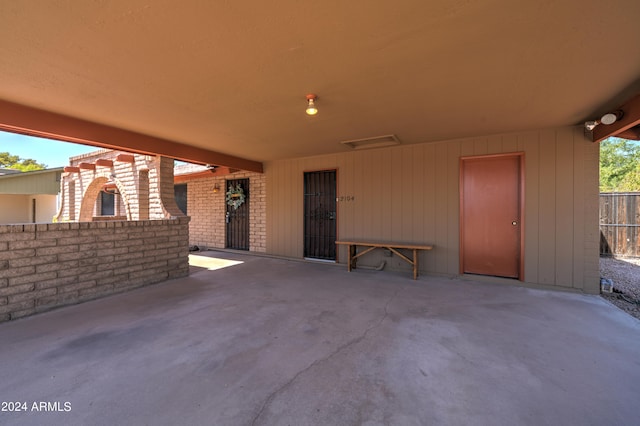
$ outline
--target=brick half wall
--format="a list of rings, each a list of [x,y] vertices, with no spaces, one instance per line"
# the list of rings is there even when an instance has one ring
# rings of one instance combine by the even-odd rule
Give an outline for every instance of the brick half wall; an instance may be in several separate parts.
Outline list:
[[[14,319],[49,310],[60,306],[77,303],[188,275],[189,217],[158,220],[10,225],[0,225],[0,322]]]

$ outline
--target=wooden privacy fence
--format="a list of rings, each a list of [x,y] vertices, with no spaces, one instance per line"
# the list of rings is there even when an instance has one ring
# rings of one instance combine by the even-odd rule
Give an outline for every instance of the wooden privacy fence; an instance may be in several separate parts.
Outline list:
[[[640,241],[638,237],[640,230],[640,192],[632,193],[601,193],[599,206],[600,216],[600,254],[605,255],[640,256]]]

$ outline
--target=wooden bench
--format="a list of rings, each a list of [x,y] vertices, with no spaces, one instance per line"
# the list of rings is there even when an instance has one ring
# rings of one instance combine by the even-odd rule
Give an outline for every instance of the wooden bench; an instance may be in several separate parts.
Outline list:
[[[366,241],[336,241],[336,245],[344,245],[348,246],[348,272],[356,268],[357,259],[362,256],[378,248],[384,248],[389,250],[413,266],[413,280],[417,279],[418,273],[418,250],[430,250],[434,247],[430,245],[404,244],[398,243],[364,242]],[[399,251],[401,249],[412,250],[413,256],[409,258]],[[368,247],[359,253],[357,251],[357,246]]]

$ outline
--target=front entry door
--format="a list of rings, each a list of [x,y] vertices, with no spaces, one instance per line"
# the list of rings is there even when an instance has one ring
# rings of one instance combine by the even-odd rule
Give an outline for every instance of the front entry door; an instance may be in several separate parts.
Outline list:
[[[507,154],[494,156],[461,158],[461,272],[466,273],[523,279],[522,274],[521,241],[522,235],[521,213],[522,207],[522,154]]]
[[[241,250],[249,250],[249,179],[226,180],[226,189],[233,194],[226,196],[226,248]],[[241,199],[244,194],[244,201],[235,208],[232,201]]]
[[[308,172],[304,173],[304,257],[317,259],[336,260],[336,170]]]

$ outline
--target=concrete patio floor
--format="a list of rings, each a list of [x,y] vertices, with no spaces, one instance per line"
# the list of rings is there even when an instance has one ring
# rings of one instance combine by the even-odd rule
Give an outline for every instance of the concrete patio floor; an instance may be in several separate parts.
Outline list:
[[[204,255],[243,262],[218,270],[197,269],[190,277],[0,325],[0,402],[27,402],[27,412],[0,412],[1,425],[435,425],[582,425],[637,424],[640,412],[640,322],[597,297],[443,278],[421,277],[414,282],[407,273],[363,271],[347,273],[345,267],[208,251]],[[32,411],[33,403],[48,402],[60,411]]]

